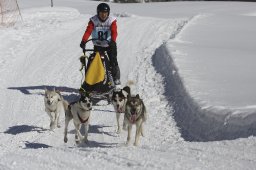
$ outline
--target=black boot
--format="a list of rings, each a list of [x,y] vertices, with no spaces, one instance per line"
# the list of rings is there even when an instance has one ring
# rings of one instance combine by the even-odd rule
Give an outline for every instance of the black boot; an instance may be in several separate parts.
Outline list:
[[[113,78],[115,85],[121,85],[120,78],[120,70],[118,65],[112,67],[112,72]]]
[[[112,41],[109,44],[109,48],[108,53],[107,51],[110,60],[110,64],[112,68],[112,70],[111,70],[114,82],[115,85],[119,85],[119,86],[121,85],[120,78],[120,70],[118,65],[117,56],[117,49],[116,42]]]

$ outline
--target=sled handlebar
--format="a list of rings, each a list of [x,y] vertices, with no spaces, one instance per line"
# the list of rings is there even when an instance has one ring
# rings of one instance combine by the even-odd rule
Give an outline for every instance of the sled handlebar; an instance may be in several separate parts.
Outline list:
[[[93,49],[83,49],[83,52],[92,51],[96,51]]]
[[[105,41],[109,43],[110,41],[106,39],[98,39],[94,38],[93,40],[93,38],[88,40],[84,43],[86,44],[90,41],[98,40],[103,41]]]
[[[105,41],[108,43],[111,42],[109,40],[105,39],[99,40],[101,39],[90,39],[85,42],[85,47],[88,42],[96,40]],[[87,52],[88,51],[96,51],[93,49],[89,49],[83,48],[83,53]]]

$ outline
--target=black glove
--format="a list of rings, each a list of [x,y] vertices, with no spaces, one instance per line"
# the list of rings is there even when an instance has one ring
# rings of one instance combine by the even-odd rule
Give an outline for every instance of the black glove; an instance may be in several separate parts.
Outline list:
[[[82,56],[79,58],[81,63],[82,63],[83,66],[85,66],[85,56]]]
[[[85,42],[81,41],[80,46],[84,51],[85,48]]]
[[[116,42],[112,40],[109,42],[109,47],[113,49],[114,48],[116,48]]]
[[[117,46],[115,41],[111,40],[109,43],[109,47],[108,54],[110,58],[111,63],[118,63],[116,62],[115,62],[117,55]]]

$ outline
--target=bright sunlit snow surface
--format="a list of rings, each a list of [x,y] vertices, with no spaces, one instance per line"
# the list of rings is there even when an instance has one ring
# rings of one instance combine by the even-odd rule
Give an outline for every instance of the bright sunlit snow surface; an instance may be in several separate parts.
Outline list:
[[[256,3],[236,2],[185,2],[122,4],[110,3],[111,12],[118,20],[118,59],[121,70],[121,79],[123,87],[129,79],[135,82],[131,90],[133,94],[140,94],[146,105],[149,117],[145,127],[145,137],[142,137],[138,148],[131,145],[125,146],[127,132],[116,133],[116,121],[113,105],[94,106],[91,116],[91,123],[89,133],[89,144],[76,145],[74,139],[74,128],[71,121],[68,134],[69,140],[65,145],[63,140],[64,115],[61,115],[61,128],[54,131],[49,131],[49,118],[44,110],[43,95],[45,87],[50,89],[57,88],[69,102],[76,100],[78,95],[77,90],[80,86],[82,78],[79,59],[82,53],[79,44],[90,17],[96,13],[97,1],[69,0],[54,0],[54,8],[50,8],[50,3],[38,0],[21,0],[19,3],[23,19],[11,28],[0,27],[0,89],[2,96],[0,100],[1,115],[0,122],[0,169],[126,169],[224,169],[255,169],[256,163],[255,135],[256,131],[256,79],[255,75],[256,13]],[[135,126],[133,127],[132,142],[134,139]]]

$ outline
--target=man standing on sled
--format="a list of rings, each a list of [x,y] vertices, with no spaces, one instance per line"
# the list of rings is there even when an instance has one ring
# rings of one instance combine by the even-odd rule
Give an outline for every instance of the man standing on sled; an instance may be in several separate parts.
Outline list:
[[[92,35],[92,39],[98,39],[93,41],[94,47],[95,50],[102,51],[107,51],[110,60],[111,70],[116,88],[120,88],[120,70],[118,65],[117,56],[117,48],[116,43],[117,33],[117,29],[116,18],[109,16],[110,12],[110,8],[108,4],[104,3],[100,3],[97,7],[97,15],[91,17],[85,32],[82,39],[80,46],[83,50],[85,47],[85,42],[89,39],[90,35]],[[107,41],[104,40],[109,40]]]

